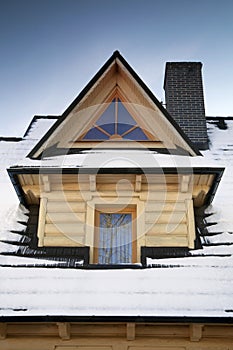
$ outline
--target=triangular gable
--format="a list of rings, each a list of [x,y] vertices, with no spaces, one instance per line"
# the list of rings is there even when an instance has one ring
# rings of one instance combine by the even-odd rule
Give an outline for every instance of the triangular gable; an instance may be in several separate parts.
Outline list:
[[[71,149],[73,154],[77,150],[91,148],[98,142],[98,147],[135,147],[131,141],[139,142],[149,149],[166,149],[172,151],[180,149],[193,156],[200,155],[199,151],[194,147],[189,139],[161,104],[119,53],[120,52],[116,51],[52,127],[33,149],[28,156],[32,158],[41,158],[43,153],[49,156],[60,154],[67,154]],[[128,134],[128,138],[123,136],[123,132],[118,132],[117,127],[127,128],[127,124],[132,124],[133,131]],[[120,117],[121,119],[128,118],[128,121],[124,122],[115,120]],[[97,127],[102,128],[105,123],[105,133]],[[109,130],[114,127],[116,131]],[[116,112],[116,108],[121,110]]]
[[[86,130],[77,141],[91,141],[120,140],[124,140],[143,141],[147,141],[152,140],[151,136],[144,130],[141,127],[136,120],[130,113],[127,108],[124,104],[119,97],[115,97],[106,107],[102,114],[97,119],[93,124],[91,128]]]

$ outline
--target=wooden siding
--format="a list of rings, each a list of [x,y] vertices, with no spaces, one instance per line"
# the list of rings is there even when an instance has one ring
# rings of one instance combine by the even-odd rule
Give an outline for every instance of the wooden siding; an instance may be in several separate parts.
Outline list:
[[[76,176],[72,175],[63,175],[62,178],[57,175],[49,175],[49,191],[42,194],[38,232],[39,246],[83,246],[88,243],[86,228],[87,222],[87,206],[89,201],[99,197],[103,199],[111,206],[115,197],[122,198],[128,202],[133,198],[141,203],[141,211],[144,211],[143,222],[138,230],[138,251],[140,251],[140,247],[144,245],[149,247],[154,246],[166,246],[170,247],[175,246],[188,247],[192,248],[194,245],[195,233],[193,205],[190,201],[192,196],[190,192],[182,193],[180,187],[180,179],[178,175],[169,175],[165,176],[153,175],[147,175],[137,176],[132,174],[112,175],[103,174],[92,177],[85,175]],[[25,191],[32,190],[33,185],[35,190],[34,195],[38,192],[39,182],[38,180],[31,185],[22,184]],[[88,225],[94,226],[94,222],[89,218]],[[196,184],[200,185],[200,178],[196,180]],[[90,237],[89,241],[94,241],[94,237]],[[94,218],[94,214],[90,215]],[[93,230],[91,234],[93,236]]]
[[[116,205],[132,204],[139,208],[137,212],[137,251],[140,252],[141,246],[154,247],[174,247],[185,247],[194,248],[195,230],[193,207],[201,205],[214,179],[213,175],[186,175],[170,174],[166,175],[152,174],[147,175],[123,174],[100,174],[94,175],[82,174],[78,175],[72,174],[51,174],[46,176],[26,174],[28,175],[19,175],[19,181],[30,205],[40,203],[40,211],[37,234],[39,241],[39,246],[60,246],[75,247],[90,246],[94,244],[94,229],[90,230],[90,226],[94,227],[94,212],[98,205],[104,203],[110,207]],[[138,255],[137,261],[140,262],[140,255]]]
[[[226,324],[212,324],[172,323],[168,324],[156,323],[130,323],[120,322],[116,323],[106,322],[99,323],[57,322],[33,322],[10,322],[8,323],[0,323],[0,349],[5,350],[65,350],[201,350],[233,350],[233,326]]]

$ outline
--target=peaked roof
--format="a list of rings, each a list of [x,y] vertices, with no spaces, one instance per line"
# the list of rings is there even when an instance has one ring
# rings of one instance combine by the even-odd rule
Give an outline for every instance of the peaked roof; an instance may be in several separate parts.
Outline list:
[[[179,136],[182,141],[186,146],[186,148],[190,154],[195,155],[202,155],[199,151],[192,143],[187,136],[167,111],[157,99],[151,91],[140,78],[118,51],[115,51],[111,57],[107,61],[75,99],[59,118],[56,123],[52,126],[31,151],[28,155],[28,157],[33,158],[40,158],[42,152],[47,148],[46,145],[53,136],[54,134],[64,122],[77,105],[82,101],[84,97],[88,95],[93,88],[107,71],[114,62],[120,63],[126,71],[131,77],[140,87],[146,96],[157,108],[163,116],[168,122],[172,127],[174,132]]]

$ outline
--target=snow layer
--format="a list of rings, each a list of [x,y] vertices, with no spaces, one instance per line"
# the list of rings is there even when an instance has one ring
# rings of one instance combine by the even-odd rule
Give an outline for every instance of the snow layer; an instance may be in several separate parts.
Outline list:
[[[233,303],[233,296],[232,292],[233,284],[232,268],[221,266],[197,267],[193,268],[187,267],[140,270],[96,270],[30,269],[21,268],[16,271],[11,268],[0,269],[1,276],[4,281],[0,288],[1,297],[0,308],[2,315],[61,315],[84,316],[177,316],[212,316],[219,317],[228,315],[226,311],[232,309]]]
[[[23,207],[19,205],[19,201],[10,179],[6,170],[8,168],[21,159],[25,159],[26,156],[38,141],[57,119],[44,119],[40,118],[35,120],[27,134],[23,140],[19,142],[0,141],[0,220],[1,224],[0,229],[0,239],[7,239],[11,240],[11,231],[23,230],[23,226],[17,221],[24,222],[29,218],[26,216],[27,210]],[[6,245],[0,242],[0,252],[6,250]],[[13,249],[12,247],[8,246],[9,250]]]

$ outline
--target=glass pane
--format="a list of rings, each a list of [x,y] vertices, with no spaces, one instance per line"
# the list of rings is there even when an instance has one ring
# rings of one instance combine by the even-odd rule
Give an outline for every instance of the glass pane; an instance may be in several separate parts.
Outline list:
[[[124,106],[122,102],[119,99],[118,101],[118,122],[123,124],[127,124],[131,126],[131,127],[135,125],[136,125],[136,121],[135,121],[127,110]]]
[[[132,214],[124,213],[126,214],[116,213],[100,213],[99,243],[98,258],[98,262],[102,264],[111,264],[132,263]]]
[[[85,140],[103,140],[103,139],[105,140],[109,138],[108,136],[96,128],[92,128],[92,129],[87,132],[87,134],[82,138]]]
[[[102,126],[106,124],[114,124],[115,122],[115,99],[114,99],[103,113],[97,121],[95,125]]]
[[[142,130],[138,127],[134,129],[134,130],[127,134],[123,137],[124,139],[135,140],[148,140],[148,138]]]
[[[113,123],[109,123],[111,124],[98,124],[99,126],[111,135],[115,134],[115,124]]]
[[[132,125],[128,124],[118,123],[117,127],[118,131],[118,134],[121,135],[125,132],[131,129],[132,127]]]

